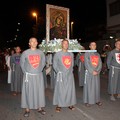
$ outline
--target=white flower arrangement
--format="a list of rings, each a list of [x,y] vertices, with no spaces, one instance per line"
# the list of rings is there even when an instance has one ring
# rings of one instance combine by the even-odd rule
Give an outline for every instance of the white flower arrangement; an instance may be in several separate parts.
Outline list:
[[[42,42],[43,43],[39,44],[39,49],[46,53],[49,52],[57,52],[61,50],[62,50],[61,45],[61,43],[63,39],[53,39],[55,40],[51,40],[47,42],[46,40],[42,40]],[[78,43],[77,39],[72,39],[68,40],[69,42],[69,49],[67,50],[70,50],[72,52],[76,52],[83,49],[83,46],[80,45],[80,43]]]

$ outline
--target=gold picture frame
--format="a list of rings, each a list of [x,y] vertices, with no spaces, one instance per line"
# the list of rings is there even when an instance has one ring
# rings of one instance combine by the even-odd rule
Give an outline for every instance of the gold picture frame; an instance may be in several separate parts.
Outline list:
[[[66,38],[69,39],[69,8],[62,7],[48,4],[46,4],[46,39],[47,41],[55,39],[62,39]]]

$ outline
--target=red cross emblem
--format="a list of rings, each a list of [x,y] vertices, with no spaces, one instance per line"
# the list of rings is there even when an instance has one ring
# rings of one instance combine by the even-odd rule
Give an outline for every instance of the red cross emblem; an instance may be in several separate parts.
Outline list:
[[[38,67],[40,63],[40,56],[38,55],[29,55],[28,58],[29,62],[34,69]]]
[[[99,66],[98,65],[99,57],[95,55],[91,55],[93,56],[90,56],[92,65],[95,67]]]
[[[80,58],[81,62],[84,62],[84,55],[81,55]]]
[[[71,56],[62,56],[62,62],[64,66],[68,69],[70,68],[72,61],[71,63],[72,59],[71,61]]]
[[[120,53],[115,53],[116,60],[120,65]]]

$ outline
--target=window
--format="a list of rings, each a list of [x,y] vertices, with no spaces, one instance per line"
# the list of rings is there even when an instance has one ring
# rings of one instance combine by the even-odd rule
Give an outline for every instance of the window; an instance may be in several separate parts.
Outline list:
[[[110,11],[110,16],[112,16],[120,14],[120,1],[115,1],[117,2],[114,2],[109,5]]]

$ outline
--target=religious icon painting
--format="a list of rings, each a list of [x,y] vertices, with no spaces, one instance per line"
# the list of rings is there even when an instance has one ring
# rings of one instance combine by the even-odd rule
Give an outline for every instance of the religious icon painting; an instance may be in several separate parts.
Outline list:
[[[57,39],[62,39],[66,38],[69,39],[69,8],[62,7],[58,6],[54,6],[54,5],[47,4],[46,7],[46,39],[47,41]]]

